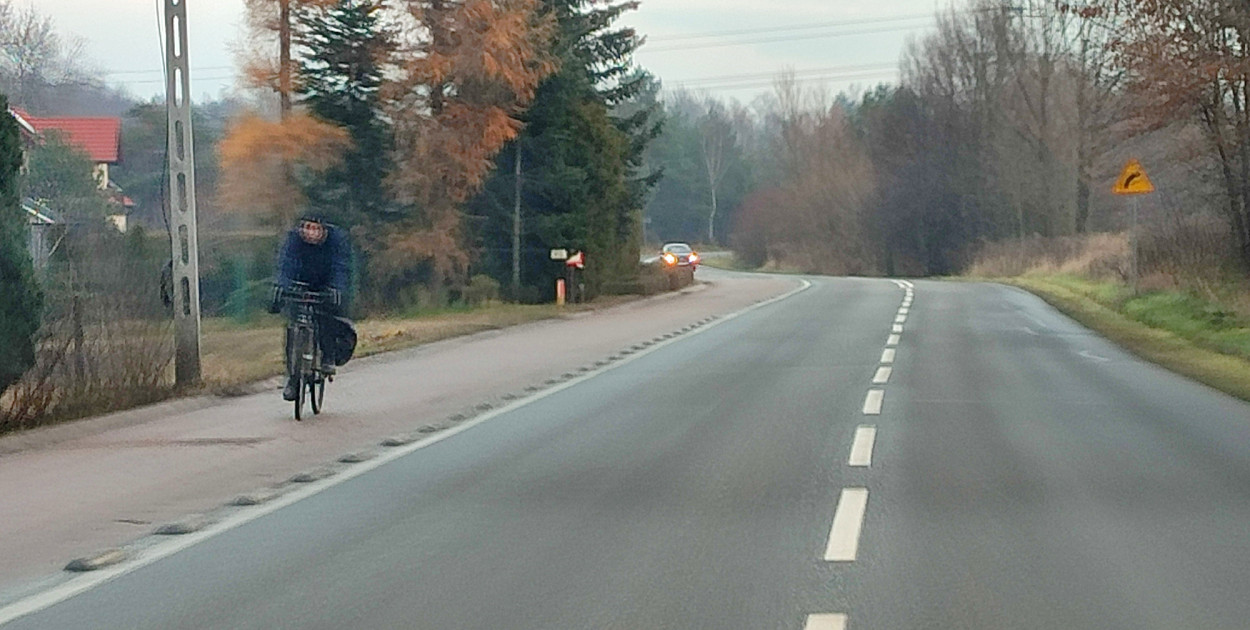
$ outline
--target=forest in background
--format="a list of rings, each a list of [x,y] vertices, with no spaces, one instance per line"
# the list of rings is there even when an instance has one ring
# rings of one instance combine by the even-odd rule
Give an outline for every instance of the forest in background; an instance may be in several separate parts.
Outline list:
[[[1250,199],[1250,7],[1231,0],[1164,0],[1009,3],[971,0],[941,10],[934,30],[914,40],[900,61],[901,83],[838,95],[783,75],[772,94],[745,105],[693,93],[665,94],[666,128],[647,156],[666,173],[647,206],[648,226],[657,239],[685,239],[730,245],[747,264],[833,274],[926,276],[956,274],[992,260],[1003,275],[1036,261],[1057,260],[1077,249],[1070,241],[1092,233],[1123,232],[1129,227],[1129,203],[1110,194],[1111,184],[1129,158],[1140,158],[1160,192],[1141,199],[1143,271],[1158,285],[1235,282],[1250,268],[1247,204]],[[1124,281],[1128,275],[1127,246],[1108,246],[1117,239],[1091,239],[1098,261],[1084,266]]]

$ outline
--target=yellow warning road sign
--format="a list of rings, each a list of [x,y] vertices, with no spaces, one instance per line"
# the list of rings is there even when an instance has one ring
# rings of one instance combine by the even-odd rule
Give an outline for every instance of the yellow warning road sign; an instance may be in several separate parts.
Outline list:
[[[1112,190],[1116,195],[1134,195],[1151,193],[1155,192],[1155,188],[1138,160],[1132,159],[1127,163]]]

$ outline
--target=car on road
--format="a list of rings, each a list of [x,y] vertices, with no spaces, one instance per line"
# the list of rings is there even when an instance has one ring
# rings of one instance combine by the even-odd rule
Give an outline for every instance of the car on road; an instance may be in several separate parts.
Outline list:
[[[700,259],[699,255],[686,243],[676,242],[672,242],[663,245],[661,249],[660,262],[666,269],[671,268],[689,267],[691,272],[696,270]]]

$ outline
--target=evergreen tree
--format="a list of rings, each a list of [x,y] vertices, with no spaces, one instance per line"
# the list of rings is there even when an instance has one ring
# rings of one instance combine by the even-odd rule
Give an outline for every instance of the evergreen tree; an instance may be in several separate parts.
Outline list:
[[[557,29],[552,47],[560,60],[560,71],[544,80],[525,118],[526,126],[517,143],[500,153],[492,179],[471,208],[483,218],[479,230],[486,271],[501,279],[508,279],[511,262],[511,240],[515,163],[518,153],[522,160],[522,203],[525,226],[522,262],[523,284],[547,289],[556,270],[547,259],[548,249],[565,247],[587,251],[586,284],[591,293],[618,288],[636,277],[641,239],[641,210],[644,198],[656,178],[641,174],[643,152],[658,130],[655,104],[640,104],[637,99],[651,78],[633,67],[632,54],[640,42],[633,30],[611,27],[621,14],[638,6],[633,2],[607,4],[585,0],[543,0],[544,8],[555,18]]]
[[[7,97],[0,93],[0,288],[0,357],[0,394],[17,381],[34,363],[34,336],[38,329],[42,310],[42,296],[35,281],[27,246],[25,213],[21,209],[19,193],[19,178],[22,161],[22,152],[19,128],[13,117],[9,114]]]
[[[341,164],[306,184],[305,191],[313,208],[350,224],[374,216],[388,205],[384,182],[390,167],[391,129],[381,114],[380,89],[384,81],[382,65],[395,48],[392,35],[380,22],[383,0],[339,0],[326,4],[308,3],[297,10],[296,42],[300,53],[297,90],[312,113],[322,120],[339,125],[349,132],[353,145]]]

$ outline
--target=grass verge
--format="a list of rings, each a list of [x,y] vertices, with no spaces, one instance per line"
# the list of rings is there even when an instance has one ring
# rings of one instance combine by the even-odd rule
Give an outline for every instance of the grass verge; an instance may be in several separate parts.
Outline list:
[[[363,320],[357,323],[358,339],[357,358],[490,330],[495,330],[526,323],[560,317],[567,314],[609,306],[632,299],[628,297],[599,299],[592,305],[572,305],[562,308],[552,305],[530,305],[498,304],[467,310],[454,310],[418,316]],[[244,326],[225,319],[206,320],[202,329],[202,362],[205,388],[217,394],[233,394],[246,392],[246,385],[284,373],[282,343],[284,320],[277,316],[266,316]]]
[[[1080,277],[1057,275],[1027,275],[1013,278],[995,278],[990,280],[1022,288],[1033,293],[1082,324],[1096,331],[1141,357],[1244,400],[1250,400],[1250,323],[1222,305],[1187,294],[1167,291],[1146,292],[1135,295],[1128,287],[1114,283],[1093,281]]]

